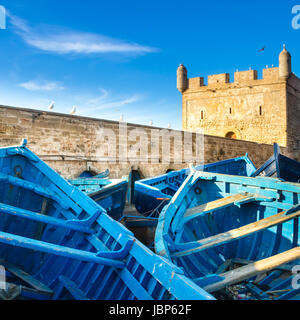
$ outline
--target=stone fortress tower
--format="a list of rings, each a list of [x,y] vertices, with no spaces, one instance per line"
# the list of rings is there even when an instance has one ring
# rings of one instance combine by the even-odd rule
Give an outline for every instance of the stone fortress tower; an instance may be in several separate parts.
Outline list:
[[[188,78],[186,68],[181,64],[177,71],[177,88],[182,93],[183,105],[183,130],[195,132],[201,129],[205,135],[209,135],[269,144],[276,142],[283,147],[288,147],[288,153],[294,158],[300,160],[300,79],[292,71],[291,54],[284,48],[279,57],[279,67],[264,68],[262,80],[258,78],[256,69],[234,73],[234,81],[230,83],[230,78],[228,73],[208,76],[207,84],[204,84],[204,77]]]

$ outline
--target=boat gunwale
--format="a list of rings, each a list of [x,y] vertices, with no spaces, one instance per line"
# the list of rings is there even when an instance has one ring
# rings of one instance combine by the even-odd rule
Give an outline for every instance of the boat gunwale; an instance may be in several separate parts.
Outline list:
[[[160,175],[139,180],[134,183],[140,185],[142,184],[155,188],[152,184],[161,179],[164,180],[167,178],[174,177],[172,176],[177,177],[181,174],[183,174],[187,177],[191,172],[190,173],[190,168],[186,168],[176,171],[171,171],[171,172]],[[236,162],[244,160],[247,164],[251,166],[254,173],[256,170],[256,168],[251,160],[248,156],[248,152],[245,156],[234,158],[222,160],[217,162],[218,165],[221,165],[233,162]],[[215,163],[210,163],[206,164],[201,164],[194,167],[198,171],[202,171],[200,169],[206,166],[213,166],[217,164]],[[154,181],[150,184],[149,181]]]

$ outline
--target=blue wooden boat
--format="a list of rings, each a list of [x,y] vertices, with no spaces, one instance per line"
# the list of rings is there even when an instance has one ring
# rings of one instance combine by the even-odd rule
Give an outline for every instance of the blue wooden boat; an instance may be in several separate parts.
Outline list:
[[[189,169],[182,169],[184,170],[170,172],[163,175],[138,181],[135,184],[135,204],[137,211],[146,216],[157,217],[163,208],[177,191],[189,174]],[[247,154],[246,156],[225,160],[196,167],[196,169],[202,171],[236,175],[245,176],[249,176],[257,170]]]
[[[70,183],[78,188],[86,194],[92,199],[106,210],[107,214],[116,220],[119,220],[122,216],[124,209],[126,201],[126,195],[128,186],[128,182],[124,179],[104,179],[93,177],[94,178],[74,179],[69,181]]]
[[[105,171],[98,174],[96,174],[90,170],[83,171],[79,176],[78,178],[107,178],[110,174],[110,172],[108,168],[106,171],[105,169]]]
[[[300,210],[300,184],[283,182],[278,179],[258,177],[256,178],[225,175],[195,171],[190,174],[180,189],[161,213],[156,231],[155,248],[157,253],[167,258],[179,267],[183,268],[187,276],[205,290],[211,293],[218,299],[262,299],[271,300],[300,299],[300,286],[295,284],[294,266],[300,265],[300,226],[299,222]]]
[[[251,175],[252,177],[259,176],[275,177],[291,182],[300,182],[300,163],[290,158],[285,156],[280,153],[280,147],[275,142],[274,147],[274,155],[267,160],[260,168]]]
[[[26,140],[22,146],[4,148],[0,148],[0,254],[1,264],[6,270],[7,291],[2,289],[1,296],[6,298],[49,299],[67,300],[71,299],[86,300],[104,300],[159,299],[163,300],[174,299],[212,299],[214,298],[183,275],[183,271],[171,263],[155,254],[134,238],[133,234],[106,214],[104,209],[78,189],[70,184],[50,168],[26,147]]]

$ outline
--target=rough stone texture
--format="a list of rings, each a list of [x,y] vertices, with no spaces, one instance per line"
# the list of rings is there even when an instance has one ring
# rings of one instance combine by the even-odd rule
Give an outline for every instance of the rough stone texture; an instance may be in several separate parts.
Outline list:
[[[112,178],[119,178],[128,174],[132,168],[140,170],[143,175],[147,177],[164,173],[169,169],[176,170],[187,167],[191,160],[188,155],[193,155],[194,161],[199,163],[202,155],[204,163],[208,163],[244,155],[248,153],[253,162],[258,166],[268,159],[273,153],[273,145],[263,145],[257,143],[230,139],[219,137],[187,132],[130,124],[128,124],[127,133],[122,125],[118,122],[34,110],[0,106],[0,147],[20,144],[22,138],[28,138],[28,147],[53,168],[67,178],[74,178],[89,167],[94,171],[98,172],[110,169]],[[170,152],[170,162],[164,157],[169,153],[163,147],[162,142],[168,135],[172,136],[169,148]],[[197,141],[204,141],[204,151],[199,150],[197,155]],[[140,158],[140,154],[148,150],[149,159]],[[126,149],[130,157],[130,161],[124,157]],[[187,142],[181,147],[182,140],[186,137]],[[116,149],[112,148],[116,141]],[[122,131],[119,139],[119,130]],[[115,162],[114,155],[118,156]],[[179,161],[182,156],[183,161]]]
[[[235,72],[234,78],[236,83],[246,82],[254,80],[257,80],[257,71],[255,70],[248,70],[250,71]]]
[[[192,78],[188,79],[188,87],[191,88],[198,88],[199,86],[203,86],[204,84],[204,78],[202,77],[194,77],[196,78]]]
[[[263,70],[263,79],[257,79],[257,71],[252,70],[235,73],[234,82],[229,82],[227,74],[208,76],[208,85],[203,85],[203,80],[197,88],[194,81],[183,93],[183,130],[195,132],[200,129],[206,135],[220,136],[224,137],[231,132],[238,139],[261,143],[270,144],[276,142],[283,147],[288,147],[288,155],[300,161],[300,79],[291,73],[288,80],[279,77],[279,68],[269,68]]]
[[[230,79],[230,78],[229,74],[226,73],[222,74],[212,75],[208,76],[208,85],[213,85],[225,83],[229,83]]]
[[[292,74],[289,79],[287,85],[287,106],[288,104],[287,120],[288,124],[287,129],[287,141],[288,149],[289,153],[293,154],[294,158],[300,160],[300,81],[296,76]]]

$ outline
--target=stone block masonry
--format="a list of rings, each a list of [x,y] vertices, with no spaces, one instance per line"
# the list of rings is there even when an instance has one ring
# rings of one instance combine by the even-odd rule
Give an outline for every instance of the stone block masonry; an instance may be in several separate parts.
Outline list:
[[[14,107],[0,106],[0,147],[20,144],[23,138],[28,139],[28,147],[65,178],[73,178],[89,168],[97,172],[109,169],[111,173],[111,178],[119,178],[128,174],[132,169],[139,169],[145,177],[162,174],[169,170],[177,170],[188,167],[190,161],[185,159],[186,154],[190,152],[196,157],[195,149],[199,140],[204,141],[203,158],[205,163],[209,163],[239,156],[243,156],[247,153],[256,166],[260,165],[273,154],[273,146],[246,141],[228,139],[228,138],[192,133],[188,133],[192,139],[178,147],[178,137],[183,140],[186,132],[132,124],[127,124],[127,131],[119,136],[120,123],[118,122],[49,112]],[[163,150],[161,136],[157,147],[150,138],[161,133],[170,135],[170,162],[165,162],[164,157],[167,150]],[[114,155],[126,154],[126,150],[132,159],[114,159]],[[140,156],[142,148],[146,148],[148,152],[148,159],[144,159]],[[110,150],[110,141],[116,137],[116,150]],[[139,132],[143,132],[146,143],[141,142],[137,136]],[[284,153],[286,148],[281,148]],[[153,153],[154,148],[158,153]],[[183,161],[179,162],[180,156]],[[111,134],[106,135],[102,132]]]

